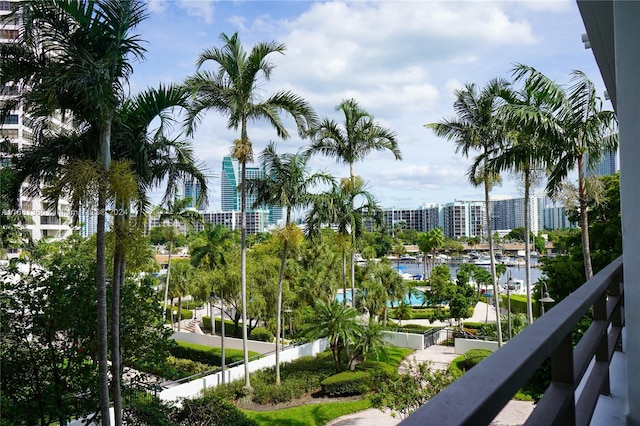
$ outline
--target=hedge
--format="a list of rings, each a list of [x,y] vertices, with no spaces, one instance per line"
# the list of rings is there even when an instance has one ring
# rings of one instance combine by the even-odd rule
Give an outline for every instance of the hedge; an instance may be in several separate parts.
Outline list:
[[[473,367],[479,363],[487,357],[492,354],[492,351],[485,349],[473,349],[468,351],[464,355],[466,360],[466,364],[469,369]]]
[[[510,296],[511,300],[510,304],[511,312],[516,314],[519,313],[525,313],[526,315],[527,309],[527,303],[525,295],[517,295],[511,294]],[[507,295],[501,295],[501,306],[505,308],[507,307]]]
[[[240,338],[243,336],[239,335],[241,332],[242,323],[239,323],[238,334],[236,334],[236,330],[234,322],[228,319],[225,319],[225,336],[230,337],[235,337]],[[202,316],[203,325],[204,329],[211,332],[211,320],[210,316]],[[219,317],[215,317],[215,326],[218,333],[221,329],[221,322]]]
[[[217,366],[221,365],[221,353],[220,348],[216,348],[183,342],[175,342],[178,344],[170,348],[170,353],[177,358],[183,358],[213,366]],[[242,350],[230,349],[225,349],[226,365],[241,361],[244,359]],[[249,354],[250,357],[257,355],[259,353],[250,351]]]
[[[370,378],[370,374],[365,371],[345,371],[326,378],[321,383],[322,389],[327,396],[347,396],[360,394],[362,386],[367,384]]]
[[[174,320],[177,321],[178,317],[177,313],[178,309],[177,305],[172,307],[167,307],[165,308],[166,314],[166,320],[168,324],[171,320],[171,318],[172,310],[176,312],[176,315],[174,316]],[[183,308],[181,311],[181,319],[184,320],[192,319],[193,317],[193,311],[189,310]]]
[[[260,327],[256,327],[256,328],[252,330],[250,336],[249,334],[249,339],[258,341],[267,342],[273,342],[274,340],[274,336],[271,332],[264,328]]]

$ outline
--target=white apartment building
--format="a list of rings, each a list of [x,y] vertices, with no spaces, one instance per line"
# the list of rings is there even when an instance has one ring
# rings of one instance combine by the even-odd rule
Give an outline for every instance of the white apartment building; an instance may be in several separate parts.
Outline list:
[[[71,213],[70,205],[67,200],[60,200],[55,206],[45,202],[38,196],[34,197],[27,195],[25,186],[20,192],[19,209],[14,213],[24,215],[27,220],[26,228],[35,241],[45,237],[59,239],[67,237],[71,232]],[[19,151],[27,147],[33,143],[32,123],[29,117],[25,115],[22,106],[18,105],[10,113],[0,125],[0,137],[8,140],[13,148]],[[20,23],[16,22],[0,22],[0,43],[15,43],[19,37]],[[0,86],[0,103],[4,103],[18,95],[18,88],[11,84]],[[8,15],[16,1],[0,1],[0,17]],[[10,167],[10,155],[4,157],[1,166]]]

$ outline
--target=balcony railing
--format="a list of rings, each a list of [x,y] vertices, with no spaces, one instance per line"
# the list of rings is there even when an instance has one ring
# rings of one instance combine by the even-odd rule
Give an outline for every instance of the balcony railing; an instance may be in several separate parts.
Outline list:
[[[428,402],[403,422],[402,426],[417,425],[488,425],[545,360],[551,358],[551,383],[526,422],[527,425],[589,425],[599,395],[609,395],[609,365],[614,352],[619,346],[624,319],[622,312],[624,294],[622,256],[614,261],[501,348]],[[594,321],[574,348],[572,344],[572,329],[580,319],[592,307]],[[579,385],[582,391],[576,395]]]

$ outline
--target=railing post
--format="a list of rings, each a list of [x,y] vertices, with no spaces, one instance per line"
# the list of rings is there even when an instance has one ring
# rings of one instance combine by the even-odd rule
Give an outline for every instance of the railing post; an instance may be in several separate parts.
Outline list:
[[[608,333],[606,328],[601,333],[595,352],[595,358],[596,362],[602,362],[609,364]],[[593,321],[602,321],[608,323],[607,312],[607,295],[605,291],[598,299],[593,306]],[[610,386],[609,375],[607,372],[599,392],[603,395],[610,395]]]
[[[573,361],[572,335],[570,331],[558,345],[551,355],[551,381],[560,385],[564,385],[573,388],[573,376],[574,372]],[[572,426],[576,425],[575,402],[575,397],[572,392],[563,414],[561,414],[559,419],[558,424]]]

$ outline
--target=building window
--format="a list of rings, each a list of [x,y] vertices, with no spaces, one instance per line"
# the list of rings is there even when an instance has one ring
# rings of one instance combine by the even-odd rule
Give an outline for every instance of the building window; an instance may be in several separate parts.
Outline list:
[[[4,120],[3,124],[8,125],[14,124],[18,124],[19,116],[16,114],[11,114],[7,116],[6,116]]]
[[[3,11],[11,11],[12,9],[12,5],[16,4],[9,1],[0,1],[0,10]]]
[[[0,137],[3,139],[16,139],[20,136],[19,135],[18,129],[0,129]]]
[[[19,35],[19,31],[16,29],[2,29],[0,35],[1,39],[9,39],[13,40],[18,39]]]

